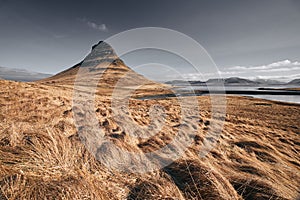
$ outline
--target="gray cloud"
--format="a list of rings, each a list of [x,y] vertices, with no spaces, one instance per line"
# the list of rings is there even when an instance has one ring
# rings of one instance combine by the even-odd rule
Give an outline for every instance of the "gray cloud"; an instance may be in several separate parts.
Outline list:
[[[300,79],[300,73],[296,74],[295,74],[287,76],[273,75],[267,75],[259,76],[261,75],[250,77],[246,77],[253,80],[258,79],[268,79],[281,81],[286,82],[288,82],[294,79]]]
[[[291,80],[295,78],[299,78],[300,70],[300,62],[296,61],[291,61],[287,59],[288,60],[284,60],[265,65],[251,66],[235,66],[227,68],[226,71],[220,71],[221,75],[226,77],[231,76],[239,76],[252,79],[257,79],[255,78],[264,79],[273,79],[277,80],[286,81]]]
[[[244,78],[253,79],[271,79],[283,81],[289,81],[296,78],[300,78],[300,62],[298,61],[283,60],[283,61],[274,62],[270,64],[265,65],[251,66],[238,66],[226,67],[218,72],[212,73],[205,73],[201,74],[197,73],[191,73],[181,74],[181,76],[169,76],[168,78],[176,79],[181,78],[188,80],[206,80],[210,78],[216,78],[220,77],[224,78],[233,77],[235,76]]]
[[[105,24],[99,24],[99,25],[93,22],[88,21],[87,24],[88,26],[94,29],[101,31],[107,31],[108,30]]]
[[[93,29],[100,31],[107,32],[108,30],[107,26],[105,25],[107,24],[101,23],[103,24],[98,24],[89,20],[85,18],[79,20],[83,22],[84,22],[87,26]]]
[[[297,61],[293,62],[289,61],[291,60],[282,60],[284,61],[280,61],[272,63],[267,65],[253,66],[248,67],[246,66],[239,66],[229,67],[228,70],[237,71],[249,71],[256,70],[262,72],[269,71],[267,72],[274,71],[291,71],[295,70],[300,69],[300,62]]]

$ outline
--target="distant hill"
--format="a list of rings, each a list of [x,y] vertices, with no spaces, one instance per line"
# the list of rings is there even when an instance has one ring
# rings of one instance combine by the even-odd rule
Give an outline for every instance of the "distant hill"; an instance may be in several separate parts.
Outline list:
[[[232,78],[220,79],[210,79],[207,81],[205,82],[208,84],[222,83],[222,82],[226,85],[253,85],[257,84],[256,82],[246,79],[235,77],[230,77]]]
[[[0,67],[0,79],[11,80],[16,81],[29,82],[38,80],[46,78],[52,76],[51,74],[47,74],[30,71],[23,69],[8,68],[4,67]]]
[[[262,86],[275,85],[273,86],[279,85],[283,85],[281,86],[288,85],[300,85],[300,79],[295,79],[289,82],[284,82],[276,80],[270,79],[259,79],[251,80],[243,78],[235,77],[232,77],[228,78],[223,78],[225,79],[220,78],[210,79],[206,81],[195,81],[177,80],[169,81],[165,82],[166,84],[178,86],[191,85],[205,86],[206,85],[217,85],[221,83],[228,86],[232,85],[249,86]]]
[[[258,83],[263,84],[273,85],[276,84],[274,85],[279,84],[285,84],[285,82],[275,80],[271,79],[255,79],[254,81]]]
[[[165,82],[166,84],[175,85],[200,85],[205,84],[205,82],[199,81],[193,81],[177,80],[172,80],[174,81],[169,81]]]
[[[231,85],[238,85],[249,86],[254,85],[252,86],[259,85],[269,85],[284,84],[284,83],[279,81],[267,79],[261,79],[251,80],[243,78],[236,77],[232,77],[223,79],[222,78],[210,79],[206,81],[189,81],[177,80],[164,82],[167,84],[176,85],[184,85],[188,84],[193,85],[214,85],[218,84]]]
[[[300,79],[295,79],[291,81],[287,84],[294,85],[300,85]]]

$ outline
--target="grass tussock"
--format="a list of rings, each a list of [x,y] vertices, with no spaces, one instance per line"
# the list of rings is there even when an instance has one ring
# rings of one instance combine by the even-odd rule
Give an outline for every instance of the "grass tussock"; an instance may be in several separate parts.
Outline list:
[[[185,199],[184,196],[180,190],[169,176],[163,172],[162,172],[157,175],[155,175],[151,177],[142,177],[137,179],[135,183],[131,188],[129,193],[127,197],[128,200],[140,200],[165,199],[174,200],[176,199],[181,200]]]
[[[74,143],[66,137],[56,133],[49,132],[36,134],[32,133],[24,134],[17,146],[11,146],[10,141],[0,146],[1,159],[0,157],[1,175],[1,179],[0,183],[2,195],[6,199],[96,199],[108,199],[112,198],[109,188],[110,188],[108,180],[105,187],[103,179],[108,173],[85,149],[80,143]]]
[[[239,197],[235,190],[229,182],[220,174],[211,167],[209,167],[199,161],[200,160],[179,160],[168,166],[164,169],[166,173],[170,175],[178,187],[184,195],[186,199],[204,199],[211,200],[216,199],[220,200],[233,199],[239,199]]]

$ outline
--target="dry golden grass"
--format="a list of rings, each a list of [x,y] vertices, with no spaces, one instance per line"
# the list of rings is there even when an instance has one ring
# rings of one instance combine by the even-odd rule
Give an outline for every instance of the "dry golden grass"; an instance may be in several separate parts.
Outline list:
[[[194,144],[186,150],[186,154],[180,159],[163,169],[145,174],[128,174],[106,168],[91,155],[84,147],[78,137],[74,122],[72,110],[72,87],[69,85],[45,83],[20,83],[1,80],[0,105],[0,199],[180,199],[296,199],[300,189],[300,139],[299,134],[300,120],[300,109],[298,105],[268,101],[243,97],[227,96],[227,112],[225,125],[217,146],[204,158],[199,158],[198,153],[204,138],[210,128],[210,102],[209,97],[199,97],[200,114],[201,118],[197,124],[198,128]],[[160,104],[166,109],[166,125],[161,132],[148,139],[132,139],[114,120],[110,106],[110,99],[105,92],[96,97],[95,110],[101,127],[105,130],[105,134],[121,147],[135,151],[146,152],[156,150],[172,141],[180,123],[180,107],[176,99],[152,100],[139,100],[131,99],[130,103],[132,116],[138,124],[150,124],[150,119],[148,113],[151,105]],[[147,94],[147,90],[140,93]]]

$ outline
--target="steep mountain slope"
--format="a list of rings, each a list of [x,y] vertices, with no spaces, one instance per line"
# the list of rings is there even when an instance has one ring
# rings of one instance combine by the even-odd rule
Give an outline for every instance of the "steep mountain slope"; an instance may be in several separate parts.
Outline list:
[[[66,86],[73,87],[75,83],[83,82],[81,84],[87,85],[98,84],[98,88],[102,88],[108,93],[112,91],[118,82],[122,79],[122,87],[127,88],[134,86],[142,86],[138,89],[142,94],[142,90],[145,94],[155,91],[159,93],[166,93],[169,87],[169,86],[152,81],[137,73],[132,70],[117,56],[115,52],[111,46],[104,42],[100,41],[100,42],[92,47],[92,53],[87,56],[83,61],[66,70],[59,73],[49,78],[45,79],[39,81],[39,83],[55,85],[62,85]]]

